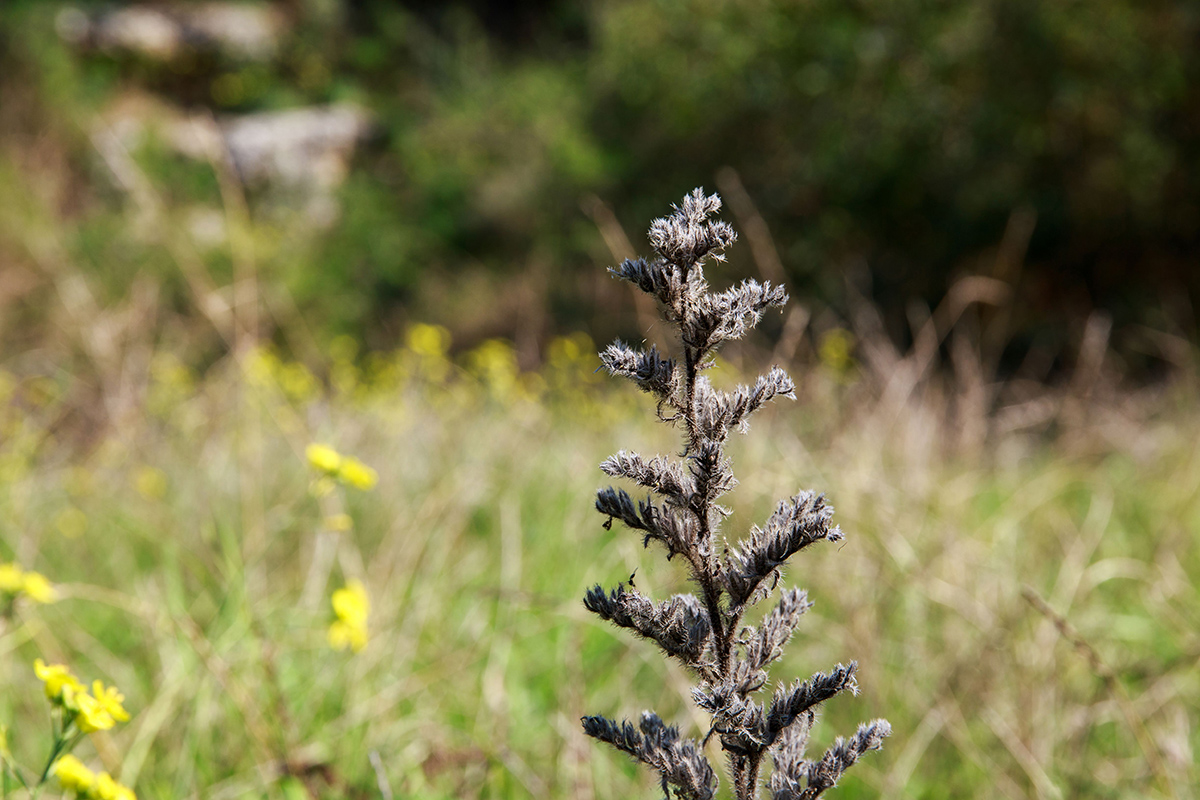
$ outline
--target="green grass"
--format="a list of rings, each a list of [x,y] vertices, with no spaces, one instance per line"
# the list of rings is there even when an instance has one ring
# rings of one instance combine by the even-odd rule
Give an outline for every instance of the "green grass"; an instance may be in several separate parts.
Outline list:
[[[620,448],[662,453],[678,446],[671,432],[650,423],[650,403],[629,386],[590,388],[572,398],[514,399],[467,378],[432,387],[415,381],[297,400],[218,364],[203,381],[151,384],[149,408],[85,446],[57,431],[64,395],[17,380],[0,439],[0,557],[44,572],[65,597],[53,606],[24,606],[0,631],[0,717],[18,761],[39,768],[49,741],[47,708],[30,665],[39,656],[122,687],[134,719],[78,748],[83,760],[116,773],[143,798],[286,797],[305,787],[319,797],[378,797],[373,751],[396,798],[619,798],[659,796],[653,778],[581,734],[583,713],[633,717],[649,707],[701,737],[704,721],[688,701],[688,677],[651,649],[587,615],[580,600],[588,586],[628,580],[658,597],[687,588],[682,573],[617,526],[606,532],[591,507],[601,459]],[[855,658],[863,692],[828,703],[815,737],[820,747],[872,716],[887,716],[895,733],[834,791],[841,798],[1193,797],[1200,735],[1200,418],[1187,404],[1149,403],[1138,419],[1050,443],[1000,434],[984,454],[956,455],[944,446],[945,422],[915,401],[893,415],[856,384],[842,385],[819,372],[807,377],[801,401],[767,411],[732,449],[739,480],[726,533],[736,535],[800,487],[826,491],[848,536],[844,545],[804,553],[787,576],[816,601],[772,678],[786,681]],[[303,593],[322,516],[302,449],[311,440],[327,442],[379,470],[378,488],[342,496],[356,528],[340,536],[333,575],[313,599]],[[372,601],[369,646],[359,654],[331,651],[326,641],[330,592],[354,575],[363,578]],[[1020,594],[1027,585],[1070,622],[1116,676],[1112,685]],[[71,539],[57,529],[67,506],[86,513],[86,531]],[[165,475],[165,494],[142,480],[146,467]]]

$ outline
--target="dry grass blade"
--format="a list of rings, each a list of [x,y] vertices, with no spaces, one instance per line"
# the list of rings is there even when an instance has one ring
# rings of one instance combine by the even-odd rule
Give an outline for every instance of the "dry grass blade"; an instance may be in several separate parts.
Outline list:
[[[1137,714],[1126,691],[1114,672],[1101,658],[1097,652],[1067,620],[1052,609],[1032,587],[1027,586],[1022,588],[1022,597],[1038,612],[1051,621],[1062,637],[1084,657],[1093,673],[1103,681],[1105,686],[1118,705],[1127,724],[1134,735],[1152,773],[1164,792],[1171,798],[1179,798],[1167,770],[1161,754],[1143,719]]]

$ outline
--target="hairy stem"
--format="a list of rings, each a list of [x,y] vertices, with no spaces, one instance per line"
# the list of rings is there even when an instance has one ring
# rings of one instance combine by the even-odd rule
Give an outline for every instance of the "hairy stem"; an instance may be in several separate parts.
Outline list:
[[[694,512],[700,527],[699,541],[707,544],[708,553],[697,553],[698,558],[693,561],[694,577],[701,587],[704,595],[704,602],[709,616],[718,657],[718,672],[722,678],[727,677],[732,668],[732,636],[727,632],[720,601],[722,592],[715,582],[713,533],[709,514],[711,502],[706,500],[702,508]],[[694,348],[684,344],[685,394],[684,406],[689,452],[693,453],[698,450],[700,435],[698,430],[695,387],[699,369],[699,354]],[[691,308],[684,308],[689,313]]]

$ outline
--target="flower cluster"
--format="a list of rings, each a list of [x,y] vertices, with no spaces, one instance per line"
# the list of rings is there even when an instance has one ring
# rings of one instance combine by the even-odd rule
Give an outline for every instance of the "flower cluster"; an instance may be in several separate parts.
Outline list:
[[[25,596],[37,603],[47,604],[57,601],[57,592],[51,583],[42,574],[32,571],[24,571],[17,563],[0,563],[0,608],[6,607],[19,596]]]
[[[345,587],[334,592],[331,599],[331,603],[336,616],[328,631],[328,639],[331,646],[338,650],[343,650],[348,646],[355,652],[361,651],[367,645],[368,635],[367,623],[369,612],[369,601],[365,588],[361,582],[352,579]]]
[[[377,483],[378,476],[375,470],[351,456],[344,456],[328,445],[313,443],[306,448],[305,455],[310,465],[321,474],[318,494],[327,494],[334,481],[365,491],[373,489]]]
[[[37,785],[43,784],[50,775],[55,776],[64,790],[72,793],[77,800],[137,800],[134,792],[111,777],[107,772],[94,773],[70,752],[87,734],[113,729],[117,722],[128,721],[130,717],[124,706],[124,695],[114,686],[105,686],[101,680],[94,680],[90,689],[63,664],[47,664],[40,658],[34,661],[34,670],[54,711],[54,741],[46,766]]]
[[[65,791],[73,792],[78,800],[136,800],[136,795],[131,789],[116,781],[106,772],[95,773],[74,756],[69,754],[59,758],[50,770]]]
[[[63,731],[68,730],[72,725],[83,734],[112,729],[117,721],[126,721],[130,718],[123,706],[124,695],[114,686],[105,687],[100,680],[94,681],[90,695],[86,686],[65,666],[60,664],[45,664],[39,657],[33,665],[37,676],[43,683],[46,696],[63,714]]]

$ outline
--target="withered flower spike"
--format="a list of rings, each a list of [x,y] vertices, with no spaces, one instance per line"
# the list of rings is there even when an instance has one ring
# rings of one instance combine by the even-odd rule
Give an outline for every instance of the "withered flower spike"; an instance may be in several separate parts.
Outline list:
[[[706,294],[701,297],[693,314],[683,321],[681,332],[684,344],[695,349],[701,358],[723,342],[742,338],[761,321],[763,313],[770,307],[783,307],[789,299],[782,287],[772,287],[769,282],[761,284],[750,278],[737,287],[720,294]]]
[[[801,492],[788,501],[781,501],[763,528],[753,528],[749,539],[729,551],[723,576],[725,588],[736,607],[754,602],[762,596],[755,594],[762,582],[798,551],[820,540],[838,541],[844,537],[839,527],[829,525],[834,510],[825,503],[824,496],[809,492]]]
[[[601,716],[582,717],[583,731],[588,735],[608,743],[659,772],[662,780],[676,788],[676,796],[682,800],[711,800],[715,795],[718,783],[716,776],[697,743],[692,740],[680,738],[676,727],[667,725],[652,712],[647,711],[642,714],[638,730],[628,721],[617,723]]]
[[[661,260],[648,262],[640,258],[635,260],[626,259],[618,269],[610,270],[614,275],[635,285],[644,292],[655,297],[668,309],[675,308],[683,294],[684,286],[677,271],[669,268],[669,264]]]
[[[631,497],[623,490],[617,490],[611,487],[597,491],[596,510],[610,518],[619,519],[631,528],[644,532],[644,546],[648,546],[651,541],[658,541],[667,549],[669,559],[680,552],[691,557],[697,551],[696,545],[697,527],[695,517],[670,506],[657,506],[648,499],[640,501],[635,505]]]
[[[702,742],[680,738],[678,730],[647,711],[636,726],[596,716],[583,717],[584,731],[650,766],[678,799],[707,800],[715,795],[718,780],[702,749],[714,736],[729,759],[731,791],[737,800],[758,799],[761,766],[769,754],[775,768],[768,787],[774,800],[815,799],[864,753],[878,747],[891,730],[882,719],[861,727],[850,740],[840,740],[817,762],[805,760],[805,747],[820,704],[844,691],[855,692],[855,662],[775,690],[767,705],[754,698],[768,682],[767,668],[780,656],[810,603],[801,589],[782,588],[776,606],[755,625],[742,623],[747,610],[774,591],[789,557],[819,541],[843,538],[822,495],[802,491],[779,505],[761,528],[753,527],[748,538],[730,545],[717,540],[719,524],[730,512],[717,501],[737,484],[724,448],[731,430],[746,431],[748,417],[777,397],[795,398],[795,383],[780,366],[728,392],[715,389],[701,373],[713,365],[713,353],[723,342],[746,335],[770,308],[783,306],[789,298],[782,287],[750,280],[723,292],[710,293],[703,269],[705,258],[716,257],[737,238],[729,224],[709,218],[720,210],[720,199],[698,189],[676,206],[673,215],[652,222],[648,236],[658,258],[625,260],[613,273],[657,299],[667,320],[676,328],[683,351],[675,358],[615,342],[600,353],[603,367],[657,396],[659,419],[676,424],[684,433],[682,459],[621,451],[602,462],[602,471],[650,490],[651,497],[636,501],[624,490],[611,487],[597,491],[596,508],[609,522],[615,519],[664,546],[668,559],[683,554],[698,594],[678,594],[658,603],[628,584],[607,592],[597,585],[586,592],[585,608],[653,643],[691,670],[697,679],[692,698],[712,719]]]
[[[656,456],[647,461],[636,453],[628,453],[622,450],[606,459],[600,466],[602,471],[613,477],[625,477],[646,488],[651,489],[677,505],[688,505],[696,490],[694,477],[686,472],[681,463],[662,456]]]
[[[784,646],[791,637],[803,614],[812,604],[808,602],[806,592],[798,589],[787,589],[782,592],[776,608],[764,618],[760,626],[756,629],[751,628],[746,631],[744,646],[744,659],[752,670],[761,670],[782,655]]]
[[[675,363],[673,359],[660,357],[656,347],[652,346],[649,351],[635,350],[618,341],[606,347],[600,354],[601,366],[611,374],[622,376],[634,381],[642,389],[663,398],[669,398],[674,391]]]
[[[792,729],[802,729],[802,738],[781,741],[773,756],[775,769],[769,784],[773,800],[814,800],[826,790],[835,786],[842,774],[866,752],[881,749],[883,741],[891,732],[890,724],[886,720],[878,719],[860,725],[855,735],[848,740],[838,737],[819,762],[814,762],[803,759],[804,745],[807,740],[807,727],[798,723]],[[812,718],[810,712],[808,726]]]
[[[680,594],[658,605],[631,587],[619,586],[607,594],[598,584],[587,593],[584,602],[587,609],[618,626],[632,630],[638,635],[656,642],[667,655],[679,659],[685,666],[698,667],[707,650],[711,633],[711,625],[707,616],[694,596]]]

